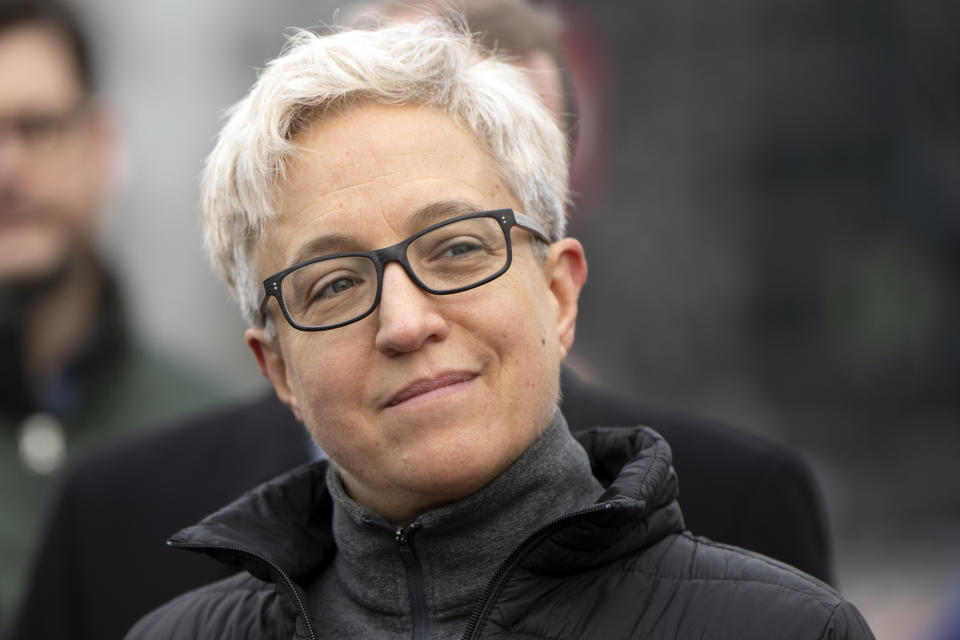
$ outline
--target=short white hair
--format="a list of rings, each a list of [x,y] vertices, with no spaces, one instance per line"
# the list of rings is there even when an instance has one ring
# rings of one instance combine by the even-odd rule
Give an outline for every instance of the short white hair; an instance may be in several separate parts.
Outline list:
[[[233,107],[203,170],[201,206],[205,246],[215,270],[229,287],[250,326],[263,327],[259,309],[262,288],[252,258],[252,249],[264,236],[269,222],[276,217],[277,189],[288,159],[298,150],[293,138],[308,124],[324,117],[328,110],[338,113],[355,103],[414,104],[440,109],[475,135],[482,148],[492,157],[501,175],[527,213],[540,222],[552,242],[564,236],[568,193],[569,150],[563,133],[519,69],[475,45],[464,23],[436,18],[368,30],[340,29],[328,36],[297,30],[280,56],[268,63],[248,95]]]

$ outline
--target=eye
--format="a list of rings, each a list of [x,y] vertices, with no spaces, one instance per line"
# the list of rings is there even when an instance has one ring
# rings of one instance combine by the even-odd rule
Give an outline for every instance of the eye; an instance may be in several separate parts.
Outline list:
[[[350,277],[339,277],[321,289],[318,297],[330,297],[344,292],[358,285],[358,282],[354,279]]]
[[[455,242],[450,243],[445,246],[440,254],[443,257],[455,257],[467,255],[483,249],[483,247],[480,243],[470,239],[460,239]]]
[[[301,306],[310,305],[340,303],[354,296],[356,292],[360,291],[366,281],[362,275],[352,271],[338,269],[331,273],[317,274],[301,296]]]
[[[489,243],[482,238],[475,235],[458,235],[446,238],[435,244],[430,254],[433,259],[459,259],[472,257],[486,253],[489,249]]]
[[[34,145],[38,145],[53,141],[59,137],[62,133],[64,128],[64,123],[60,122],[56,117],[47,115],[32,115],[22,118],[16,125],[17,131],[23,141],[28,144]]]

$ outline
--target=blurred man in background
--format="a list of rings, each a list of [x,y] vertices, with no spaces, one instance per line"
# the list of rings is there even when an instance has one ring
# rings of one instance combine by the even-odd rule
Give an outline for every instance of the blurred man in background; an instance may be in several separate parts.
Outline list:
[[[94,73],[89,49],[76,17],[59,2],[0,1],[0,628],[9,617],[39,525],[44,500],[53,485],[53,477],[68,456],[110,433],[196,407],[211,395],[212,386],[166,359],[133,345],[127,332],[117,288],[93,246],[102,202],[113,177],[114,144],[109,116],[94,95]]]

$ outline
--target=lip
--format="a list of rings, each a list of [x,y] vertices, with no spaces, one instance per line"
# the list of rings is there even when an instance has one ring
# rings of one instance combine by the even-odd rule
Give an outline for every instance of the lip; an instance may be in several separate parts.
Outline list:
[[[423,396],[439,397],[447,392],[453,393],[459,387],[477,377],[477,373],[470,371],[448,371],[434,377],[419,379],[405,386],[393,395],[384,406],[387,408],[394,407],[420,398],[427,399]]]

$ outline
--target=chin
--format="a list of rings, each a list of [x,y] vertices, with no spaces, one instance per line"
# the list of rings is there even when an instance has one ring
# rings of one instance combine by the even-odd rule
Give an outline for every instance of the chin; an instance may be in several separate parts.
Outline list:
[[[418,485],[417,492],[426,495],[435,495],[443,502],[451,502],[470,495],[489,483],[518,458],[523,451],[509,443],[505,443],[496,450],[491,450],[489,439],[479,442],[474,439],[455,440],[436,447],[422,448],[417,455],[411,457],[408,468],[418,470],[417,477],[411,479]]]
[[[8,233],[0,234],[0,284],[31,289],[44,287],[62,278],[68,269],[67,251],[60,240],[45,230],[35,230],[31,233]]]

